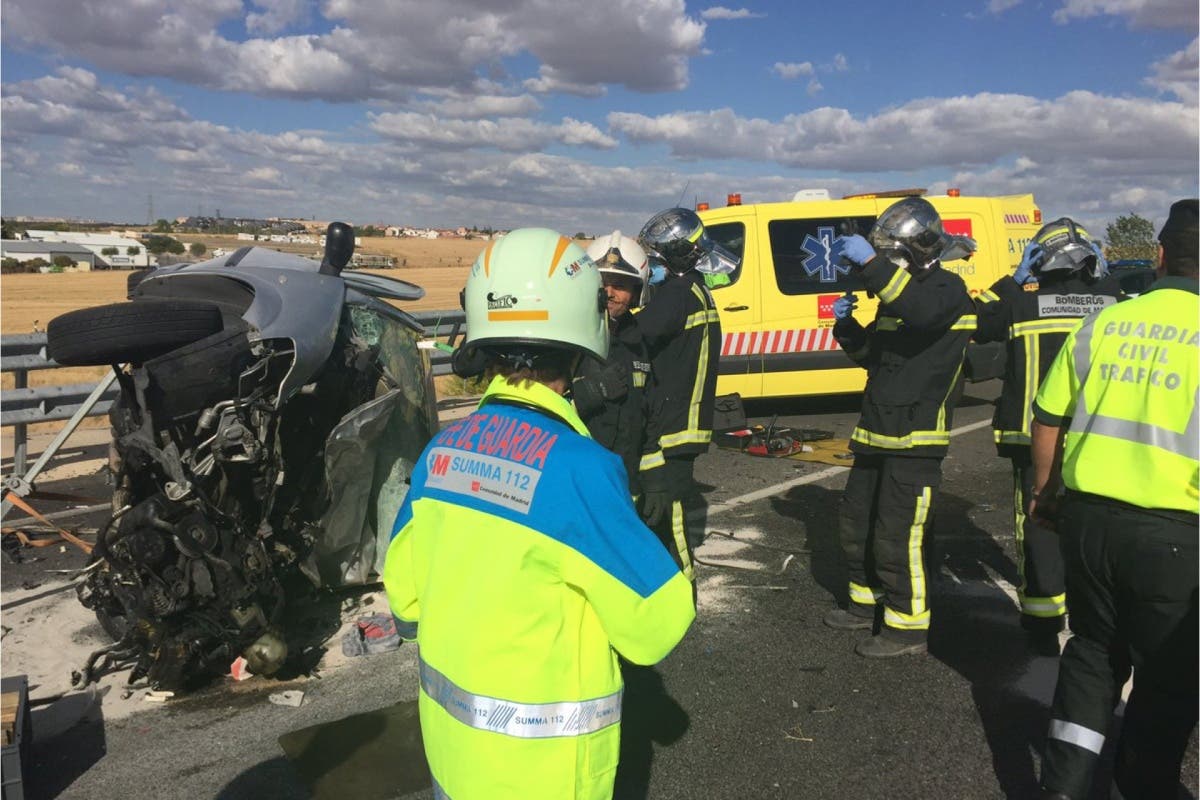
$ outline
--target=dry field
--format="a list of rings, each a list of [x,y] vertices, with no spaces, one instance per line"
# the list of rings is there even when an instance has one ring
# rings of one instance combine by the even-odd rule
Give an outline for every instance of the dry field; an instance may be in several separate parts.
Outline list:
[[[42,331],[50,319],[73,309],[125,301],[127,271],[22,275],[5,275],[0,281],[0,332],[8,334],[33,332],[35,325]],[[458,309],[458,294],[466,279],[470,264],[487,243],[479,240],[437,240],[377,239],[373,237],[365,240],[370,245],[359,248],[359,252],[390,255],[404,260],[407,266],[389,270],[367,270],[418,284],[427,291],[423,300],[408,303],[394,302],[398,307],[409,309]],[[29,384],[33,386],[56,385],[97,381],[108,371],[105,367],[36,371],[29,374]],[[230,252],[244,243],[233,237],[184,237],[180,239],[186,242],[201,239],[211,250],[220,246]],[[287,249],[308,256],[316,255],[313,248],[296,246]],[[87,427],[103,427],[106,423],[101,417],[84,421]],[[0,388],[12,388],[12,375],[5,374]],[[62,423],[49,423],[50,428],[57,430]],[[30,426],[35,433],[45,425]]]

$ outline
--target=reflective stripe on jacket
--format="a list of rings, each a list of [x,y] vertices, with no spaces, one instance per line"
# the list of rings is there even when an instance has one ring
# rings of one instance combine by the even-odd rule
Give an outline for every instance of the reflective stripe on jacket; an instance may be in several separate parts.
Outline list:
[[[443,429],[426,448],[397,517],[385,565],[384,582],[392,611],[400,620],[419,620],[420,716],[426,754],[436,782],[449,798],[610,798],[618,755],[621,681],[616,652],[640,665],[657,662],[675,646],[694,618],[691,587],[651,531],[636,517],[620,460],[590,439],[569,402],[538,383],[516,388],[497,377],[489,387],[477,411]]]
[[[850,449],[855,452],[928,457],[942,457],[948,448],[952,411],[952,393],[960,377],[967,344],[976,324],[975,310],[961,278],[936,263],[914,275],[878,255],[862,271],[865,287],[880,298],[876,319],[865,328],[852,317],[837,322],[832,332],[847,355],[868,371],[860,420],[851,435]]]
[[[1089,317],[1068,338],[1042,384],[1034,404],[1034,417],[1047,426],[1067,427],[1063,448],[1062,476],[1066,487],[1150,509],[1175,509],[1196,514],[1198,506],[1198,458],[1200,454],[1200,428],[1197,405],[1200,388],[1200,304],[1195,280],[1167,277],[1155,284],[1147,293]]]
[[[1115,303],[1122,295],[1119,283],[1113,278],[1090,284],[1078,275],[1050,284],[1040,284],[1036,291],[1027,291],[1006,275],[976,299],[978,326],[973,338],[979,342],[1005,342],[1007,355],[1003,386],[993,419],[994,440],[1001,455],[1011,457],[1030,447],[1030,427],[1033,397],[1067,336],[1085,316]]]

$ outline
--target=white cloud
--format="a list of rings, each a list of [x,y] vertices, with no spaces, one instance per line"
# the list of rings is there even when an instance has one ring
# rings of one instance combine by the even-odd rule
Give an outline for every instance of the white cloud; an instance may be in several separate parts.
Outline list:
[[[617,142],[589,123],[565,117],[560,125],[551,125],[527,119],[513,118],[467,120],[441,119],[433,115],[413,112],[386,112],[372,115],[371,130],[401,146],[416,146],[450,150],[493,148],[508,152],[536,152],[553,143],[558,143],[602,149],[612,149]]]
[[[266,184],[280,184],[283,180],[283,175],[279,170],[273,167],[260,167],[247,170],[244,174],[245,180],[251,183]]]
[[[687,15],[683,0],[614,0],[605,4],[524,0],[482,4],[475,0],[324,0],[319,11],[328,33],[276,37],[277,32],[305,21],[311,14],[311,0],[260,0],[248,15],[240,0],[107,0],[103,3],[80,3],[75,0],[6,0],[3,32],[4,42],[25,44],[89,61],[101,70],[167,78],[212,89],[289,97],[347,101],[404,99],[416,91],[448,88],[466,92],[478,83],[479,70],[504,69],[502,59],[529,54],[540,68],[529,91],[574,91],[592,96],[611,83],[639,91],[674,91],[688,84],[688,60],[701,54],[706,24]],[[221,28],[232,20],[242,20],[251,38],[239,42],[223,35]]]
[[[999,15],[1021,4],[1022,0],[988,0],[987,9],[989,13]]]
[[[845,55],[841,53],[836,53],[832,65],[834,70],[840,72],[848,71],[849,67],[847,59]]]
[[[776,62],[770,70],[785,80],[790,80],[795,79],[801,76],[810,76],[814,74],[814,68],[811,62]]]
[[[708,8],[701,12],[701,17],[706,20],[732,20],[764,17],[766,14],[755,13],[745,8],[733,9],[721,6],[716,6]]]
[[[799,188],[826,187],[833,194],[924,184],[936,192],[955,185],[972,194],[1034,193],[1047,215],[1072,214],[1089,224],[1132,211],[1160,221],[1171,200],[1196,194],[1197,140],[1194,105],[1073,92],[1047,101],[1013,94],[922,99],[865,116],[829,106],[775,120],[741,117],[729,110],[660,115],[611,114],[605,129],[583,119],[563,118],[551,122],[515,117],[484,119],[407,111],[370,114],[346,137],[323,130],[248,131],[193,118],[159,94],[114,89],[86,70],[61,69],[52,76],[5,85],[2,103],[5,213],[53,213],[95,217],[99,208],[129,222],[145,214],[144,197],[152,189],[159,215],[173,215],[219,206],[225,214],[284,214],[419,224],[544,225],[567,231],[636,230],[653,212],[684,199],[718,202],[730,191],[741,191],[745,203],[785,199]],[[539,149],[613,148],[616,136],[666,147],[675,157],[640,166],[604,166]],[[83,173],[59,175],[55,165],[77,165]],[[469,95],[441,94],[449,109]],[[737,163],[728,172],[698,159]]]
[[[434,103],[428,103],[429,111],[440,117],[445,117],[469,119],[499,117],[528,116],[539,111],[541,106],[538,100],[527,94],[509,96],[501,95],[468,95],[449,97]]]
[[[1200,102],[1198,86],[1200,82],[1200,39],[1194,39],[1184,51],[1179,51],[1152,65],[1154,75],[1146,79],[1146,83],[1152,86],[1160,92],[1173,94],[1183,102],[1195,106]]]
[[[1095,159],[1128,160],[1130,164],[1151,161],[1194,172],[1197,147],[1196,110],[1177,103],[1110,97],[1079,91],[1051,99],[984,93],[972,96],[915,100],[872,116],[857,118],[844,109],[826,107],[774,121],[739,117],[731,109],[671,113],[655,117],[618,112],[608,115],[610,130],[637,142],[666,144],[678,159],[743,158],[745,153],[759,153],[762,159],[793,167],[847,170],[855,172],[977,165],[1023,154],[1043,158],[1050,154],[1076,161]]]
[[[1084,19],[1102,15],[1127,17],[1131,26],[1137,28],[1181,28],[1195,30],[1200,16],[1196,0],[1063,0],[1062,7],[1054,12],[1053,19],[1061,25],[1073,19]]]
[[[307,22],[311,12],[311,0],[252,0],[253,5],[263,11],[247,13],[245,24],[247,32],[258,34],[275,34],[291,26]]]
[[[525,80],[522,85],[525,90],[539,94],[565,93],[585,97],[596,97],[603,96],[607,91],[604,85],[599,83],[581,83],[573,82],[561,76],[558,70],[546,65],[540,65],[538,77]]]
[[[810,96],[814,96],[822,91],[824,87],[815,77],[808,82],[806,87],[806,91]]]

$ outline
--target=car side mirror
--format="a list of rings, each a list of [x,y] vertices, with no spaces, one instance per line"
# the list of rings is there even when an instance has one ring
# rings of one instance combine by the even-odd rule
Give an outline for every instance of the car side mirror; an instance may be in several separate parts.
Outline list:
[[[355,242],[354,230],[351,225],[341,222],[331,222],[327,229],[323,260],[318,270],[320,274],[333,275],[338,275],[349,262],[354,252]]]

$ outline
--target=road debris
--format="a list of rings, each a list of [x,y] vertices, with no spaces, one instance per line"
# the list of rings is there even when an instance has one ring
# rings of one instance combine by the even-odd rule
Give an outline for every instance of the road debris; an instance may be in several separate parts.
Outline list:
[[[791,740],[807,742],[814,742],[813,738],[804,736],[800,725],[797,725],[783,731],[785,738]]]
[[[291,707],[301,707],[305,694],[302,690],[286,690],[279,692],[270,694],[268,698],[271,703],[282,706]]]

